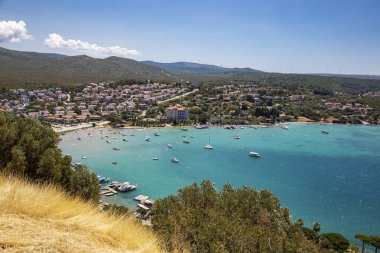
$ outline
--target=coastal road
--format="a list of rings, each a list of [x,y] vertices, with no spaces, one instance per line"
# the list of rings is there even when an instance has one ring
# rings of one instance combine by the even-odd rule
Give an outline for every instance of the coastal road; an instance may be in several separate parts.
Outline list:
[[[169,99],[162,101],[157,102],[157,104],[159,104],[174,100],[178,99],[182,97],[185,97],[198,91],[200,89],[194,89],[193,91],[189,92],[183,94]]]

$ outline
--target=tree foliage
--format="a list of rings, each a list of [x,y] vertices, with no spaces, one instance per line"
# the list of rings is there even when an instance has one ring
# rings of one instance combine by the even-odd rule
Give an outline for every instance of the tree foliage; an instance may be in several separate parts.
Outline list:
[[[259,191],[246,187],[235,190],[228,184],[224,186],[222,192],[217,192],[210,180],[204,180],[200,186],[194,184],[179,190],[177,195],[172,196],[156,201],[152,211],[153,215],[152,221],[154,230],[162,236],[167,250],[171,251],[176,248],[189,249],[193,252],[318,252],[317,245],[305,238],[301,227],[292,224],[289,210],[281,206],[278,198],[267,190]]]
[[[81,196],[84,200],[92,200],[97,201],[99,198],[99,186],[97,180],[96,175],[85,168],[80,167],[76,169],[71,169],[71,157],[67,156],[63,156],[61,151],[57,145],[59,141],[58,135],[49,127],[37,121],[19,116],[0,113],[0,154],[0,171],[5,173],[24,176],[39,182],[45,182],[57,184],[70,193]]]

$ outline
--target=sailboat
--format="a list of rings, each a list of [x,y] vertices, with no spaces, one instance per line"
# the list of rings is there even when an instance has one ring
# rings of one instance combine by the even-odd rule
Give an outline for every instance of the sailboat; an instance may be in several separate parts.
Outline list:
[[[213,149],[213,148],[210,144],[210,136],[209,139],[209,144],[205,145],[204,148],[207,149]]]

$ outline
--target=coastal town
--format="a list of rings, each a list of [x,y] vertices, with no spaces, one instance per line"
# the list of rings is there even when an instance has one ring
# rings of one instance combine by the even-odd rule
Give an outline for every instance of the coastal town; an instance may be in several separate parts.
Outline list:
[[[375,109],[360,101],[366,98],[378,97],[379,93],[367,93],[360,96],[340,93],[325,93],[317,90],[303,88],[291,89],[279,86],[270,86],[255,82],[231,82],[219,85],[184,83],[173,83],[169,84],[154,82],[148,82],[144,84],[116,84],[112,82],[87,84],[79,91],[63,89],[58,87],[42,89],[11,89],[0,97],[0,110],[21,115],[46,122],[55,125],[95,124],[101,121],[110,121],[118,125],[143,126],[162,126],[173,123],[188,124],[250,124],[287,122],[298,121],[309,122],[318,121],[334,123],[369,124],[379,124],[380,119],[379,114]]]

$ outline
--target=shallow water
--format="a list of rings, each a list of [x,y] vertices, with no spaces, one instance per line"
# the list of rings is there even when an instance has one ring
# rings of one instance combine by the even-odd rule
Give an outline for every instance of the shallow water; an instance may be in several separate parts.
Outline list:
[[[223,184],[228,182],[237,187],[245,185],[260,189],[267,188],[280,197],[282,205],[290,208],[294,220],[302,216],[306,225],[310,227],[315,220],[321,223],[322,233],[335,231],[341,233],[351,240],[357,233],[380,234],[380,196],[378,192],[380,184],[380,127],[335,125],[303,124],[291,124],[288,131],[277,127],[257,129],[249,128],[230,130],[215,128],[201,130],[191,129],[186,132],[179,129],[113,130],[116,134],[109,133],[107,129],[90,129],[64,135],[60,144],[63,152],[72,155],[74,162],[86,163],[98,174],[111,177],[111,180],[126,181],[138,184],[138,189],[134,192],[118,194],[107,198],[107,201],[121,203],[133,208],[137,205],[132,198],[140,194],[148,195],[155,199],[176,193],[179,188],[204,179],[211,179],[219,189]],[[260,152],[261,158],[254,158],[247,156],[250,151]],[[215,150],[207,150],[202,147],[210,141]],[[171,162],[173,156],[181,161],[177,164]],[[150,143],[143,140],[148,134],[151,138]],[[181,143],[185,135],[190,144]],[[321,130],[327,130],[330,134],[321,134]],[[167,148],[168,143],[174,144],[172,149]],[[234,139],[233,135],[240,135],[241,139]],[[114,160],[118,161],[117,165],[110,164]],[[154,136],[154,132],[159,132],[161,136]],[[120,151],[115,151],[112,147],[119,147]],[[81,156],[86,156],[88,160],[82,160]],[[158,162],[151,159],[158,156]],[[122,142],[123,137],[129,142]],[[107,145],[106,140],[112,141]]]

